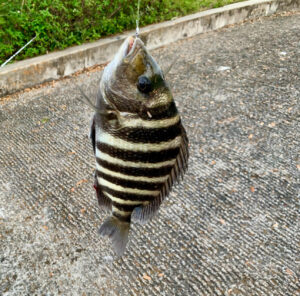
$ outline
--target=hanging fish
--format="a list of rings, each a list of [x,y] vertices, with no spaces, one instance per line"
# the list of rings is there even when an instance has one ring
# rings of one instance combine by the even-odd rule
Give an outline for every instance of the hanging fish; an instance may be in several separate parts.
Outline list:
[[[174,183],[182,177],[187,168],[188,158],[188,140],[169,87],[160,68],[139,38],[128,37],[120,48],[114,58],[105,68],[102,76],[90,133],[96,160],[95,187],[99,204],[112,210],[112,215],[106,219],[100,228],[99,233],[110,238],[115,251],[120,257],[124,252],[128,240],[128,236],[131,220],[146,222],[157,212],[162,202],[169,192]]]

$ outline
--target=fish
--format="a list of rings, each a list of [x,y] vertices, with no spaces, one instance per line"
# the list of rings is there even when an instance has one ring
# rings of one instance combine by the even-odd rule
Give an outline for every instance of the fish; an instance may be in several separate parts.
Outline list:
[[[158,211],[163,201],[168,195],[173,185],[182,179],[187,169],[189,155],[187,134],[184,128],[169,86],[161,69],[149,52],[141,39],[137,36],[129,36],[125,40],[112,60],[104,69],[97,95],[90,131],[90,136],[94,152],[96,167],[94,177],[94,185],[99,206],[109,209],[112,215],[105,219],[99,230],[99,234],[110,238],[115,253],[120,257],[124,254],[128,240],[130,225],[134,221],[143,224],[153,218]]]

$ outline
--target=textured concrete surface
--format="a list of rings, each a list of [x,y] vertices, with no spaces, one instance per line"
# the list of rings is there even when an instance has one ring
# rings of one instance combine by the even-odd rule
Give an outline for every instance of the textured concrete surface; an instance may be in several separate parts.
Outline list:
[[[92,110],[76,100],[79,95],[75,85],[80,85],[91,96],[95,94],[101,71],[88,73],[0,100],[0,288],[0,295],[248,295],[299,296],[299,171],[300,167],[299,102],[300,93],[299,76],[300,14],[293,14],[267,18],[180,41],[152,52],[165,68],[177,56],[177,61],[168,77],[190,139],[190,168],[184,180],[165,201],[158,216],[146,226],[134,225],[131,232],[129,245],[125,257],[115,260],[108,240],[98,237],[97,229],[108,214],[99,208],[92,188],[94,163],[92,149],[87,136],[89,122]]]
[[[11,64],[0,69],[0,97],[44,82],[58,79],[70,75],[87,68],[106,63],[107,61],[111,60],[122,42],[129,34],[134,35],[133,31],[122,34],[102,39],[98,41],[82,45],[69,48],[65,50]],[[181,39],[221,28],[228,25],[235,24],[242,21],[285,11],[299,10],[300,6],[300,0],[250,0],[215,9],[204,11],[173,20],[148,26],[141,29],[141,37],[147,45],[149,49],[153,49]]]

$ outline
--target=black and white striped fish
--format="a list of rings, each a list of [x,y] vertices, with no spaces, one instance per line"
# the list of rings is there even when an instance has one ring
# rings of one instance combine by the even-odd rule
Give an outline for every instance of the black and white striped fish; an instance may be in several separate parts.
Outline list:
[[[130,224],[132,220],[144,222],[151,218],[157,211],[173,185],[183,175],[187,168],[188,156],[188,140],[171,93],[160,68],[148,52],[143,43],[139,38],[128,37],[125,41],[112,61],[105,69],[102,77],[90,134],[96,159],[95,187],[99,204],[112,210],[112,215],[104,221],[99,231],[101,235],[110,236],[115,252],[119,255],[123,255],[127,243]]]

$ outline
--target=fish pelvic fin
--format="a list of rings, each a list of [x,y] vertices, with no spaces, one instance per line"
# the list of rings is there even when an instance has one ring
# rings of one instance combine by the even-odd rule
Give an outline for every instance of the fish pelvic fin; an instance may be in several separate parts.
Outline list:
[[[112,203],[110,199],[106,196],[105,195],[102,190],[98,183],[96,170],[94,173],[94,189],[95,189],[98,202],[99,206],[109,210],[111,211],[112,207]]]
[[[122,221],[117,218],[118,217],[110,216],[104,222],[101,226],[99,230],[99,234],[102,236],[108,236],[110,239],[112,243],[113,248],[117,256],[121,256],[124,254],[128,240],[128,236],[130,227],[130,222]]]

